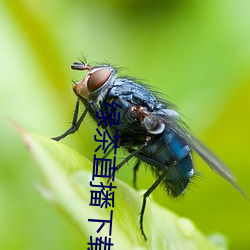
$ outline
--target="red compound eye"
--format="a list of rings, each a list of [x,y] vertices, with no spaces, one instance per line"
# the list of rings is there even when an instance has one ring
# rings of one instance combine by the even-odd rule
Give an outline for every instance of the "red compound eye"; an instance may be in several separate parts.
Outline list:
[[[87,85],[89,91],[92,92],[98,89],[99,88],[107,81],[110,76],[111,72],[107,69],[103,68],[103,69],[98,70],[93,73],[90,75],[88,80]]]

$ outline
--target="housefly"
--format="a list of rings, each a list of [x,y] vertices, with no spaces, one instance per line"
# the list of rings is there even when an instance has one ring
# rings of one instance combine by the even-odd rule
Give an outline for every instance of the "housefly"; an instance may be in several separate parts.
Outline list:
[[[176,110],[174,105],[167,101],[159,98],[145,85],[131,78],[125,77],[119,77],[115,68],[107,64],[91,66],[84,62],[74,62],[71,67],[74,70],[82,70],[87,72],[86,76],[74,85],[73,90],[78,98],[75,109],[71,127],[63,134],[52,139],[57,141],[78,130],[87,113],[98,123],[96,114],[101,109],[105,109],[103,103],[106,102],[110,103],[114,102],[122,107],[120,114],[120,122],[119,126],[112,126],[110,129],[113,136],[116,128],[118,128],[119,140],[119,146],[125,148],[128,154],[122,162],[116,166],[117,169],[121,168],[127,161],[134,157],[137,159],[134,168],[134,186],[136,178],[136,172],[141,164],[145,163],[150,166],[157,178],[150,188],[144,193],[140,217],[140,229],[145,240],[146,236],[143,227],[143,219],[147,198],[159,184],[163,185],[170,196],[175,197],[183,194],[195,173],[194,164],[192,157],[192,151],[194,151],[216,172],[228,181],[239,191],[244,195],[244,193],[236,183],[234,175],[232,173],[221,160],[216,157],[207,147],[193,136],[182,121],[180,115]],[[85,111],[78,117],[80,101],[85,105]],[[107,110],[103,110],[105,115]]]

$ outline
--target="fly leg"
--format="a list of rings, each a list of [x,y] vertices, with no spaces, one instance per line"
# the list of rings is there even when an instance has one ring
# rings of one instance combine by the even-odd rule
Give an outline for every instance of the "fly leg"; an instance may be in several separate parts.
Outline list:
[[[79,104],[79,98],[76,103],[71,127],[64,133],[62,135],[52,138],[54,140],[58,141],[72,133],[76,132],[79,128],[81,124],[89,109],[89,105],[88,104],[86,108],[80,117],[78,121],[77,118],[78,120]]]
[[[133,172],[133,185],[136,190],[137,188],[136,187],[136,183],[137,175],[136,175],[138,170],[141,163],[140,159],[139,161],[138,159],[134,167]]]
[[[143,228],[143,219],[146,206],[146,201],[147,197],[151,194],[162,181],[165,176],[167,172],[168,171],[166,171],[162,173],[149,189],[144,193],[143,197],[143,201],[141,210],[140,215],[140,229],[145,241],[147,240],[147,238]]]

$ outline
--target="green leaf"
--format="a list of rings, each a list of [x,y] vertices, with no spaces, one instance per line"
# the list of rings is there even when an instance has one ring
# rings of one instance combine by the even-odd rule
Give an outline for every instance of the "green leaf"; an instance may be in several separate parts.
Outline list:
[[[30,153],[37,163],[37,165],[44,177],[45,185],[39,185],[39,190],[47,200],[53,204],[80,232],[88,242],[90,236],[97,237],[108,237],[109,224],[106,224],[102,229],[99,234],[95,233],[101,224],[97,222],[89,222],[88,219],[103,219],[108,220],[110,217],[110,209],[89,206],[90,198],[90,183],[92,175],[92,163],[74,150],[60,143],[41,136],[26,132],[19,128],[19,130]],[[182,218],[155,203],[152,199],[148,199],[146,210],[144,217],[144,227],[148,240],[144,241],[139,228],[139,216],[142,200],[143,191],[137,191],[130,187],[126,184],[116,179],[114,183],[117,188],[115,191],[115,206],[113,209],[113,220],[111,241],[114,245],[111,249],[171,249],[226,249],[225,244],[214,245],[206,236],[201,233],[189,219]],[[103,183],[107,183],[105,179],[99,178]]]

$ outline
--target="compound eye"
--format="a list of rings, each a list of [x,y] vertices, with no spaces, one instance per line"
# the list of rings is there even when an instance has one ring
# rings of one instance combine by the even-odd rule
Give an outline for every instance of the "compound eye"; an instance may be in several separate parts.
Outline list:
[[[102,86],[108,79],[110,76],[111,72],[107,69],[103,68],[103,69],[98,70],[94,72],[91,74],[90,75],[88,80],[87,85],[89,91],[92,92],[96,90]]]

